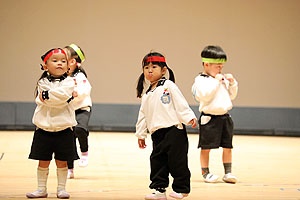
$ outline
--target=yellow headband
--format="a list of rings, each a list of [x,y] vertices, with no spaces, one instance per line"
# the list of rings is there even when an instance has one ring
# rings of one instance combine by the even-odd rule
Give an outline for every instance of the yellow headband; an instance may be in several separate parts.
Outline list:
[[[72,44],[70,45],[69,45],[77,54],[79,57],[82,63],[85,59],[85,57],[80,49],[77,45],[73,44]]]
[[[202,58],[202,62],[213,63],[225,63],[226,61],[226,59],[222,58],[217,59],[213,58]]]

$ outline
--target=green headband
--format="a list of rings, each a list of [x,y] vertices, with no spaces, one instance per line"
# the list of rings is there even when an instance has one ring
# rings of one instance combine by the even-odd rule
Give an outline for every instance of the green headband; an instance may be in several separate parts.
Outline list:
[[[202,58],[202,62],[213,63],[225,63],[226,61],[226,59],[222,58],[217,59],[213,58]]]
[[[81,60],[82,63],[85,59],[85,57],[80,49],[77,45],[73,44],[72,44],[70,45],[69,45],[77,54]]]

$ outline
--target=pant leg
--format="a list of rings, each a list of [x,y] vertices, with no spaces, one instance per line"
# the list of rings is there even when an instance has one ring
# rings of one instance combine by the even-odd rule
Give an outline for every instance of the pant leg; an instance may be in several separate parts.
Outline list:
[[[166,130],[164,129],[159,129],[159,130],[155,132],[151,135],[153,143],[153,150],[151,154],[150,159],[151,172],[150,177],[151,183],[149,187],[152,189],[163,188],[167,188],[169,184],[169,176],[168,161],[168,157],[164,147],[165,145],[165,140]]]
[[[168,164],[170,172],[170,173],[174,179],[173,182],[172,187],[175,192],[180,193],[190,193],[190,179],[191,175],[190,171],[188,167],[188,139],[185,127],[183,128],[185,129],[179,129],[175,127],[171,127],[173,128],[167,133],[167,137],[169,145],[168,150]]]
[[[73,169],[74,167],[74,160],[80,159],[79,158],[77,151],[76,136],[76,131],[75,133],[76,127],[74,127],[74,155],[73,159],[67,161],[68,170],[69,169]]]
[[[73,169],[74,167],[74,160],[68,160],[67,163],[68,169]]]
[[[88,150],[88,132],[84,129],[79,127],[75,127],[75,134],[78,139],[80,147],[81,152],[87,152]]]

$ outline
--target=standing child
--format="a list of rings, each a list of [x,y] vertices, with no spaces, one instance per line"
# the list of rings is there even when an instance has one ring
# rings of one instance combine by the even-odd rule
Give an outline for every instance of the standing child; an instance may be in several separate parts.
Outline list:
[[[135,134],[138,138],[138,144],[141,149],[146,148],[145,139],[149,130],[153,143],[153,150],[150,157],[151,171],[150,178],[152,182],[149,187],[157,191],[149,195],[145,196],[145,199],[153,199],[166,200],[166,189],[169,184],[169,172],[174,179],[172,186],[174,192],[168,195],[179,200],[185,197],[190,193],[190,172],[188,166],[188,139],[186,130],[184,124],[196,127],[197,123],[196,116],[190,108],[187,102],[175,83],[174,75],[172,71],[167,65],[164,56],[157,52],[153,52],[146,55],[142,61],[143,71],[139,79],[137,87],[137,97],[142,98],[138,119],[136,125],[136,132]],[[142,97],[144,85],[144,77],[151,83],[150,87]],[[164,76],[168,70],[171,80],[166,80]]]
[[[33,123],[36,127],[29,157],[31,159],[39,160],[39,163],[37,171],[38,189],[31,193],[25,194],[29,198],[45,198],[48,196],[47,189],[47,182],[49,170],[49,166],[52,159],[53,153],[57,168],[57,180],[58,184],[57,189],[57,198],[63,199],[71,197],[65,190],[65,188],[67,177],[67,161],[78,157],[77,153],[74,150],[74,133],[71,128],[76,125],[75,112],[73,106],[68,103],[73,99],[73,93],[75,85],[73,79],[67,76],[67,71],[68,67],[66,54],[62,49],[56,48],[57,49],[52,49],[42,56],[43,63],[42,68],[44,71],[37,84],[36,91],[36,98],[35,100],[37,105],[33,117]]]
[[[201,114],[199,120],[199,143],[198,148],[201,148],[200,159],[202,169],[202,173],[205,182],[212,183],[218,180],[219,176],[210,173],[209,168],[209,154],[211,149],[223,147],[223,162],[225,173],[222,181],[229,183],[236,183],[237,179],[231,174],[232,158],[232,154],[233,122],[228,112],[232,107],[232,101],[237,96],[238,84],[232,74],[221,74],[224,64],[227,60],[227,56],[220,46],[206,46],[201,54],[202,62],[205,71],[196,77],[192,89],[193,94],[196,100],[200,103],[199,110]]]
[[[88,125],[91,113],[92,102],[90,94],[91,92],[91,85],[87,79],[87,75],[85,71],[81,65],[85,60],[85,56],[81,48],[74,44],[69,45],[64,48],[68,56],[68,60],[69,70],[68,75],[72,77],[75,82],[75,87],[74,91],[75,91],[77,95],[72,102],[75,110],[77,123],[78,123],[74,129],[75,135],[79,142],[80,146],[81,154],[79,164],[80,167],[86,167],[88,164],[88,138],[89,132]],[[74,161],[69,159],[68,164],[68,178],[74,178]]]

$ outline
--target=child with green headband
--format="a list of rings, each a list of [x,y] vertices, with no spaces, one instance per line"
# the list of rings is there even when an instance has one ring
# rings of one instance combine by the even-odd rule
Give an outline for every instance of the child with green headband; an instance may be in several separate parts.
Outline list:
[[[91,113],[92,102],[90,94],[91,92],[91,86],[87,78],[87,74],[81,65],[85,61],[85,56],[81,48],[75,44],[71,44],[63,49],[67,52],[69,67],[68,75],[72,77],[75,82],[75,87],[74,91],[76,92],[76,96],[72,102],[72,104],[75,110],[76,118],[77,123],[78,123],[74,129],[75,135],[79,142],[81,153],[79,163],[79,167],[86,167],[88,164],[88,138],[89,132],[88,125]],[[68,179],[74,178],[74,160],[68,160]]]
[[[231,174],[232,158],[232,154],[233,122],[228,112],[232,107],[232,101],[237,96],[238,84],[232,74],[222,74],[222,70],[227,59],[226,55],[222,48],[218,46],[206,46],[201,54],[204,71],[197,76],[193,85],[192,88],[193,95],[195,99],[199,104],[200,117],[199,118],[199,141],[198,148],[201,148],[200,159],[204,181],[208,183],[213,183],[218,180],[219,176],[209,173],[209,154],[211,149],[222,147],[223,149],[223,165],[225,170],[225,174],[223,177],[223,181],[227,183],[236,183],[237,178]]]

